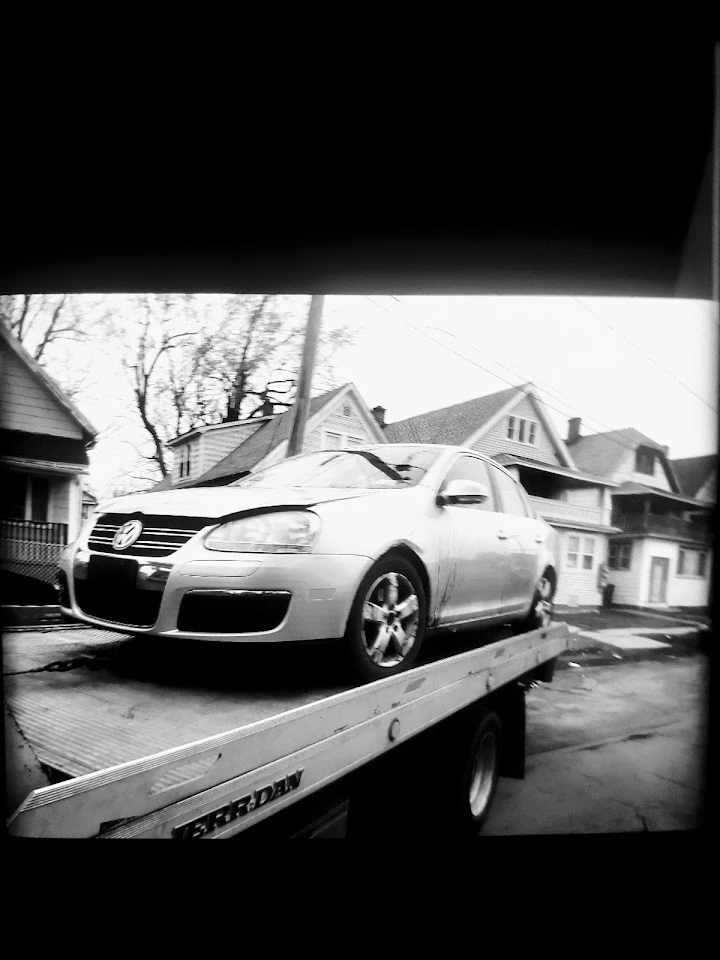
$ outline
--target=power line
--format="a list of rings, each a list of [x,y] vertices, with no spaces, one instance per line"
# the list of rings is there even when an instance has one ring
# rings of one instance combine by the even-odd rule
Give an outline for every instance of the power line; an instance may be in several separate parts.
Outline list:
[[[690,387],[643,350],[593,310],[585,304],[577,297],[573,296],[572,299],[574,300],[601,322],[610,330],[639,352],[646,359],[658,367],[663,372],[681,386],[686,389],[716,414],[718,410],[697,393]]]
[[[425,333],[424,330],[415,326],[394,312],[389,310],[381,304],[375,302],[369,296],[365,296],[368,300],[409,327],[416,332],[421,334],[434,343],[441,346],[480,369],[481,369],[510,386],[523,392],[526,396],[530,396],[529,392],[519,385],[512,383],[493,371],[455,350],[447,344],[443,343]],[[634,452],[636,448],[615,437],[607,437],[608,440],[624,448]],[[544,400],[543,404],[564,417],[568,415],[556,407]],[[587,418],[602,425],[602,422],[593,417]],[[615,431],[608,427],[611,433]],[[596,433],[587,435],[598,435],[597,431]],[[577,411],[584,416],[581,411]]]

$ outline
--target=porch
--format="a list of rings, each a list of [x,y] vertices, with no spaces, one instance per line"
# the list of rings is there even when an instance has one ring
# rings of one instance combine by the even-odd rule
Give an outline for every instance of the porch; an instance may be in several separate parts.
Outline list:
[[[68,523],[63,523],[8,519],[0,518],[0,569],[25,576],[29,576],[49,583],[53,582],[61,553],[68,542]]]
[[[638,492],[617,490],[613,495],[612,523],[624,533],[654,536],[676,540],[686,540],[705,545],[710,545],[712,534],[711,522],[712,508],[698,510],[696,502],[689,499],[657,492]]]

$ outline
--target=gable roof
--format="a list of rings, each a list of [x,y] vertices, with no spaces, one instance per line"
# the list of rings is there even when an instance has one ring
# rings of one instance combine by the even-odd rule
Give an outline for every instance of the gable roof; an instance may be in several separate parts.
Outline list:
[[[612,473],[619,467],[629,450],[635,450],[640,446],[648,446],[665,455],[665,448],[635,429],[631,427],[623,429],[588,435],[568,444],[578,467],[593,472],[605,475]]]
[[[717,466],[717,454],[703,456],[677,459],[671,461],[672,466],[683,494],[690,497],[695,497]]]
[[[262,460],[282,443],[289,439],[292,423],[292,409],[267,420],[247,439],[216,464],[188,485],[193,486],[211,485],[225,481],[229,482],[241,474],[251,470]],[[310,400],[308,420],[347,389],[346,384]]]
[[[495,415],[518,391],[519,387],[511,387],[505,390],[421,414],[386,426],[385,435],[389,442],[398,443],[439,443],[453,445],[463,445],[464,441]]]
[[[15,336],[0,321],[0,337],[27,369],[33,377],[40,381],[56,401],[75,422],[80,428],[83,434],[83,439],[87,446],[93,446],[98,431],[90,422],[56,382],[30,354]]]

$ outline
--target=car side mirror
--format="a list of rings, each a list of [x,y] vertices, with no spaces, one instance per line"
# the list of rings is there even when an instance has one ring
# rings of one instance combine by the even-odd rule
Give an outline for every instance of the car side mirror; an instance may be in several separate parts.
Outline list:
[[[436,499],[436,503],[440,506],[455,504],[480,504],[489,498],[490,492],[487,486],[476,481],[457,479],[451,481],[441,490]]]

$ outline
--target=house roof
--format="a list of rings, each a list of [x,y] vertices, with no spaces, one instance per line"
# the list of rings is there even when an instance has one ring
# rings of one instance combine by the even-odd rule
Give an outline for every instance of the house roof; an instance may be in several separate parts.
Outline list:
[[[252,469],[280,444],[289,438],[292,422],[292,409],[271,418],[264,418],[256,431],[222,459],[203,474],[182,484],[189,487],[219,485],[224,482],[229,482]],[[346,384],[310,400],[308,419],[314,415],[346,389]],[[153,492],[179,486],[169,475],[152,488]]]
[[[612,487],[618,485],[605,478],[557,465],[510,453],[500,453],[492,456],[493,460],[505,466],[512,464],[524,465],[547,472],[554,473],[567,477],[575,477],[580,480],[591,482],[595,484]]]
[[[4,324],[0,322],[0,337],[35,378],[41,382],[57,402],[75,422],[83,432],[83,439],[87,445],[93,445],[98,431],[66,394],[58,384],[29,353],[16,337],[6,328]]]
[[[625,482],[612,492],[613,497],[627,495],[644,495],[651,494],[663,498],[703,508],[709,508],[709,504],[702,501],[698,501],[691,497],[683,496],[638,483],[634,482]]]
[[[629,449],[634,451],[640,446],[648,446],[665,455],[666,448],[652,440],[633,427],[589,435],[567,444],[578,467],[589,472],[609,476],[620,466]]]
[[[453,445],[460,445],[505,405],[521,387],[510,387],[508,389],[412,417],[386,426],[385,435],[389,442],[422,443],[439,443]]]
[[[695,497],[717,466],[717,454],[703,456],[678,459],[671,461],[672,466],[682,491],[686,496]]]

